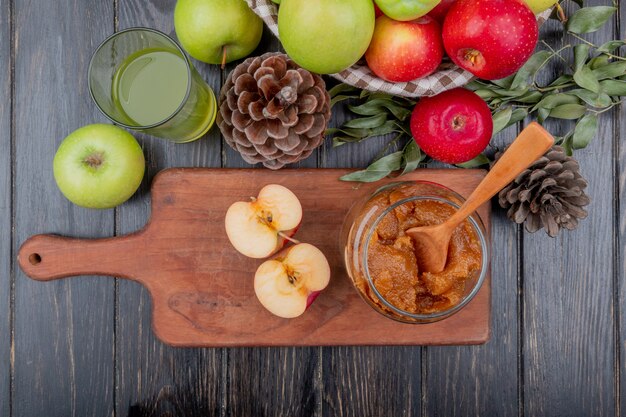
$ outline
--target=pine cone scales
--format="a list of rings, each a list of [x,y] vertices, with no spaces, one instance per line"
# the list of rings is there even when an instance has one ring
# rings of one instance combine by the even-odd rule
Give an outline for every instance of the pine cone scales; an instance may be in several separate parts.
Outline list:
[[[563,148],[559,146],[555,146],[539,159],[499,193],[499,204],[504,208],[508,208],[507,214],[510,219],[518,224],[525,223],[526,230],[532,233],[537,231],[543,227],[550,237],[555,237],[562,228],[573,231],[578,225],[578,221],[587,217],[587,212],[583,207],[589,204],[590,200],[584,191],[587,186],[587,181],[580,175],[578,162],[573,158],[568,156]]]
[[[219,103],[218,125],[228,144],[240,153],[245,161],[252,164],[262,162],[265,167],[272,169],[278,169],[307,157],[323,142],[325,129],[330,118],[330,97],[325,88],[325,84],[321,77],[299,67],[285,55],[280,53],[268,53],[259,57],[249,58],[233,70],[221,91]]]

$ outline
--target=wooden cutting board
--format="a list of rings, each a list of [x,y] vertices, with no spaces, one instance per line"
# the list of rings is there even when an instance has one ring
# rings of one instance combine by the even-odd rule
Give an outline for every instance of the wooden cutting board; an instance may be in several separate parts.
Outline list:
[[[43,281],[78,275],[104,275],[121,277],[138,281],[148,289],[152,297],[154,331],[161,340],[174,346],[258,346],[474,344],[487,342],[490,331],[490,280],[489,275],[474,300],[458,313],[442,321],[430,324],[405,324],[383,317],[361,299],[345,272],[339,246],[339,235],[344,217],[353,201],[381,186],[381,182],[369,185],[342,182],[337,179],[348,171],[337,169],[306,169],[273,171],[246,169],[191,169],[177,168],[163,171],[156,176],[152,185],[152,214],[148,224],[142,230],[122,237],[88,240],[46,235],[33,236],[22,245],[18,255],[19,265],[28,276]],[[326,254],[332,269],[331,284],[301,317],[289,320],[275,317],[263,308],[256,298],[253,287],[254,273],[262,261],[247,258],[235,251],[229,242],[224,229],[224,215],[232,202],[255,196],[263,186],[272,183],[281,184],[291,189],[299,198],[303,207],[304,219],[295,238],[315,245]],[[467,196],[485,174],[479,170],[439,170],[427,169],[405,175],[402,180],[418,179],[437,182]],[[490,231],[490,208],[487,204],[478,211],[486,227]]]

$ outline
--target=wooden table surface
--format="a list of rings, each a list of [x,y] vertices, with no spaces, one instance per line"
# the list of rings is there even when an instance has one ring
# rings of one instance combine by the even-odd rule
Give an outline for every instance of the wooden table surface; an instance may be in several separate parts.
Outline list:
[[[116,210],[96,211],[79,208],[65,200],[54,184],[51,161],[59,143],[69,132],[87,123],[106,122],[89,98],[86,78],[89,59],[96,46],[114,31],[134,26],[148,26],[173,34],[173,0],[110,0],[50,1],[0,0],[0,152],[0,309],[0,416],[211,416],[370,417],[431,416],[617,416],[626,405],[625,360],[626,309],[621,308],[625,301],[626,177],[626,146],[619,141],[626,131],[626,109],[603,115],[599,134],[588,149],[577,152],[593,201],[579,230],[552,240],[542,233],[529,234],[508,221],[499,209],[493,218],[492,299],[492,336],[487,345],[460,347],[353,347],[182,349],[165,346],[155,338],[150,325],[150,300],[146,290],[132,281],[83,277],[42,284],[26,278],[14,262],[18,246],[34,233],[56,233],[87,238],[126,234],[143,226],[149,214],[148,186],[153,176],[165,167],[243,167],[248,166],[221,139],[217,128],[195,143],[179,145],[138,134],[149,168],[139,193]],[[333,149],[329,141],[300,167],[363,167],[378,153],[383,140]],[[214,66],[196,66],[216,92],[227,75]],[[588,38],[599,43],[620,37],[618,19]],[[542,37],[555,46],[564,44],[556,23],[547,23],[542,29]],[[258,53],[278,48],[278,42],[266,33]],[[516,136],[513,128],[498,136],[500,146]],[[343,111],[335,109],[333,124],[346,120]],[[554,123],[548,126],[557,135],[566,127]],[[608,0],[585,3],[608,4]]]

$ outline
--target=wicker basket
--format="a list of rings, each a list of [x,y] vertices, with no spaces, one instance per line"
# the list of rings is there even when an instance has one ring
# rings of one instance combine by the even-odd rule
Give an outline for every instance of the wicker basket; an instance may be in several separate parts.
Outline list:
[[[414,81],[397,83],[389,82],[377,77],[369,68],[363,59],[351,67],[339,73],[330,75],[334,78],[344,83],[366,90],[382,92],[398,96],[411,97],[432,96],[447,90],[463,86],[473,78],[472,74],[460,68],[449,61],[444,61],[438,71],[429,76]],[[274,35],[278,37],[277,13],[278,13],[277,5],[270,0],[246,0],[251,9],[265,22]],[[540,24],[548,18],[550,11],[546,11],[537,17]]]

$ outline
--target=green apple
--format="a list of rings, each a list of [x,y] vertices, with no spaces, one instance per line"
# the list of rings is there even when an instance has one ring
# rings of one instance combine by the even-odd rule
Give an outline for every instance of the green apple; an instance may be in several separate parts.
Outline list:
[[[373,0],[282,0],[278,16],[279,37],[286,52],[297,64],[313,72],[324,74],[337,73],[354,64],[361,58],[367,49],[373,35],[375,20]]]
[[[556,4],[558,0],[525,0],[526,4],[530,7],[534,14],[538,14],[546,10]]]
[[[177,36],[184,49],[195,59],[211,64],[219,64],[232,61],[246,57],[255,50],[261,39],[263,28],[263,21],[248,6],[245,0],[178,0],[174,12],[174,23]]]
[[[60,190],[68,200],[82,207],[102,209],[114,207],[126,201],[135,193],[143,178],[145,167],[145,160],[141,147],[132,135],[119,127],[103,124],[93,124],[79,128],[66,137],[58,148],[53,164],[54,177]]]
[[[408,21],[416,19],[427,14],[439,4],[442,0],[375,0],[377,5],[385,15],[394,20],[403,21]]]

